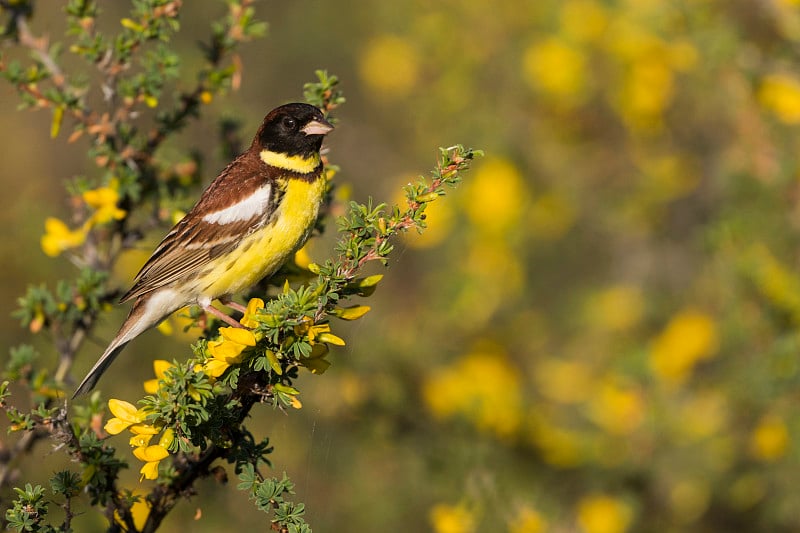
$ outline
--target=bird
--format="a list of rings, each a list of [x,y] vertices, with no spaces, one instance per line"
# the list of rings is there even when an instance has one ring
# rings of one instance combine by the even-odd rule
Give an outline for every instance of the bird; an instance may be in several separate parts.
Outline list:
[[[133,307],[114,338],[77,388],[72,398],[90,392],[109,366],[129,342],[180,308],[194,304],[233,326],[240,326],[233,318],[211,305],[215,298],[241,311],[242,306],[230,300],[233,295],[270,276],[305,243],[315,225],[326,187],[320,150],[324,137],[334,129],[318,107],[302,103],[289,103],[275,108],[266,115],[249,148],[231,162],[205,190],[196,204],[166,235],[135,277],[132,287],[119,302],[133,301]]]

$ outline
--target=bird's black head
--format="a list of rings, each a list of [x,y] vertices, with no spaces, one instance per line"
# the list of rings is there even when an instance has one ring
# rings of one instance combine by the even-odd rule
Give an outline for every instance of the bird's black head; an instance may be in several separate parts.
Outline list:
[[[319,152],[324,136],[334,128],[324,117],[321,111],[316,107],[302,103],[290,103],[276,108],[267,115],[252,144],[260,150],[265,149],[290,156],[309,156]]]

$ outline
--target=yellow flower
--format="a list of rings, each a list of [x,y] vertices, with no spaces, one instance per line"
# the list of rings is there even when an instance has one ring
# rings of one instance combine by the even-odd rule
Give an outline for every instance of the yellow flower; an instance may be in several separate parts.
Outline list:
[[[649,358],[651,367],[656,376],[664,382],[670,385],[678,385],[684,382],[689,376],[698,362],[713,357],[718,349],[718,338],[717,327],[712,317],[700,312],[692,310],[685,310],[674,316],[662,333],[657,336],[652,344]]]
[[[508,159],[495,157],[486,159],[480,166],[465,187],[463,198],[464,207],[470,220],[480,231],[492,234],[505,234],[520,223],[528,198],[527,186],[518,168]]]
[[[203,367],[203,371],[210,376],[216,378],[222,375],[231,364],[236,364],[242,362],[242,353],[245,349],[256,345],[256,338],[254,333],[248,329],[228,327],[218,329],[222,338],[208,342],[208,351],[212,358],[207,361]]]
[[[126,215],[126,211],[117,207],[120,198],[113,181],[112,186],[106,187],[102,187],[84,192],[82,196],[87,205],[95,209],[89,221],[90,225],[107,223],[113,220],[120,220]]]
[[[427,204],[425,208],[425,214],[427,226],[423,233],[413,232],[403,233],[403,237],[410,247],[423,249],[436,246],[442,243],[452,231],[455,225],[455,211],[451,201],[434,201]],[[400,191],[395,201],[398,205],[404,205],[406,200],[404,191]]]
[[[629,434],[637,429],[644,420],[645,412],[645,406],[641,391],[635,387],[618,383],[613,379],[607,379],[591,397],[588,407],[591,419],[609,433],[618,435]]]
[[[263,300],[259,298],[253,298],[248,303],[244,315],[240,321],[242,325],[248,328],[256,328],[260,323],[254,318],[258,315],[258,311],[264,308],[265,304]]]
[[[41,238],[41,247],[45,254],[51,257],[56,257],[65,251],[79,246],[85,242],[88,231],[83,228],[72,231],[65,223],[58,219],[53,217],[48,217],[45,221],[45,233]]]
[[[582,51],[563,40],[555,37],[551,37],[543,41],[532,44],[524,53],[522,68],[524,78],[532,88],[568,104],[577,103],[584,99],[587,91],[586,57]]]
[[[309,343],[313,345],[321,343],[327,343],[339,346],[345,346],[345,341],[339,337],[331,333],[331,329],[330,324],[326,323],[322,324],[313,324],[310,318],[306,317],[304,322],[294,327],[294,332],[299,336],[307,336]]]
[[[154,360],[153,363],[154,373],[156,378],[144,382],[144,389],[147,394],[157,394],[159,389],[159,381],[165,379],[165,371],[174,365],[168,361],[164,360]]]
[[[767,415],[761,419],[751,435],[750,444],[751,453],[755,458],[765,462],[772,462],[784,456],[788,448],[790,441],[789,433],[786,425],[782,418],[775,415]]]
[[[470,533],[476,531],[476,520],[474,514],[463,505],[455,505],[437,504],[430,510],[429,517],[434,533]]]
[[[781,121],[787,124],[796,124],[800,123],[800,80],[794,76],[786,74],[776,74],[765,77],[758,92],[758,99],[765,108],[770,111]]]
[[[373,40],[367,45],[367,49],[362,52],[359,62],[359,71],[362,81],[369,87],[371,94],[389,98],[398,98],[408,95],[417,83],[419,76],[419,56],[408,40],[393,35],[384,35]]]
[[[152,439],[153,434],[134,434],[129,440],[130,447],[137,448],[147,447]]]
[[[596,495],[583,498],[579,503],[577,511],[579,525],[584,533],[621,533],[627,530],[632,517],[632,512],[629,506],[619,499],[604,495]]]
[[[460,415],[468,419],[480,430],[490,432],[502,438],[514,435],[520,427],[522,420],[522,386],[518,370],[512,366],[507,357],[497,347],[487,346],[479,348],[474,352],[464,356],[450,366],[435,370],[423,385],[423,397],[433,415],[440,418],[446,418]]]
[[[640,288],[632,285],[615,285],[602,290],[591,298],[587,306],[587,312],[590,322],[605,330],[621,332],[629,329],[640,322],[644,309],[644,298]]]
[[[160,461],[168,457],[169,453],[168,449],[174,440],[174,434],[173,429],[169,428],[164,431],[161,437],[158,444],[154,445],[138,447],[133,452],[134,456],[146,464],[140,469],[141,479],[155,480],[158,476],[158,466]]]
[[[577,41],[586,42],[594,41],[603,36],[608,24],[608,17],[602,4],[593,0],[568,0],[561,5],[560,21],[565,33]]]
[[[118,434],[132,425],[142,423],[146,417],[146,413],[141,410],[137,410],[136,407],[128,402],[116,399],[110,399],[108,402],[109,409],[116,416],[108,420],[105,426],[105,431],[112,435]]]
[[[623,116],[631,126],[641,129],[651,129],[660,127],[663,113],[671,102],[674,94],[674,74],[672,70],[665,62],[650,57],[646,57],[633,63],[628,72],[623,82],[619,103]]]
[[[534,376],[538,391],[547,399],[564,404],[571,404],[580,403],[586,400],[592,392],[592,385],[595,379],[592,375],[591,369],[583,362],[550,357],[537,359],[535,366]]]

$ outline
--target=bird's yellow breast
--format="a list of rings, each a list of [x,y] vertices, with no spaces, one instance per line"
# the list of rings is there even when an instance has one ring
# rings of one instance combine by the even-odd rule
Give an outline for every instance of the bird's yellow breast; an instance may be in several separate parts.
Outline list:
[[[271,219],[270,223],[247,237],[231,252],[214,260],[211,269],[201,275],[199,279],[200,289],[203,294],[211,298],[236,293],[253,285],[265,277],[275,272],[295,251],[301,247],[309,235],[317,218],[320,204],[325,188],[325,179],[321,176],[313,181],[290,179],[275,185],[285,187],[282,199]]]

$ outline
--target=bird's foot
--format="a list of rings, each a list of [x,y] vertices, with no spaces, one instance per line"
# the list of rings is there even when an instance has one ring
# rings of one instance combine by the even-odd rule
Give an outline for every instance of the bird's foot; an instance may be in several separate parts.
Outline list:
[[[220,299],[220,302],[224,305],[242,313],[242,314],[246,313],[247,309],[244,305],[238,303],[231,299],[226,298],[224,299]]]
[[[202,306],[205,311],[210,314],[218,318],[233,327],[242,328],[245,327],[233,318],[216,308],[209,304],[209,305]]]

